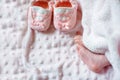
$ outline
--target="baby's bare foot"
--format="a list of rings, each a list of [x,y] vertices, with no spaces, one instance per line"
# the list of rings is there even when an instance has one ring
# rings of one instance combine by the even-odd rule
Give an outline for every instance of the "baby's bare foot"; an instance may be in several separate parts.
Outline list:
[[[98,73],[99,72],[103,70],[104,68],[105,67],[109,65],[110,65],[110,64],[106,57],[104,56],[106,55],[102,55],[96,54],[90,51],[86,48],[84,46],[82,42],[82,38],[81,40],[82,37],[78,35],[79,36],[77,36],[74,38],[75,42],[77,45],[78,55],[79,53],[80,57],[83,61],[88,67],[90,69],[93,71]]]

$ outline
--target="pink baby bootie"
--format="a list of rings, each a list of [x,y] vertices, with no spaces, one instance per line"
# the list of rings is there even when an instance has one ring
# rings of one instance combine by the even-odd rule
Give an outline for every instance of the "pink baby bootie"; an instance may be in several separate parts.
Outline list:
[[[33,30],[42,31],[46,31],[49,27],[51,23],[52,13],[52,2],[47,0],[40,0],[38,1],[33,1],[29,8],[28,15],[28,23],[31,29],[32,28]]]
[[[78,4],[76,0],[56,0],[54,6],[53,5],[54,11],[54,25],[57,30],[64,31],[68,31],[73,29],[74,28],[75,28],[77,16],[77,10]]]

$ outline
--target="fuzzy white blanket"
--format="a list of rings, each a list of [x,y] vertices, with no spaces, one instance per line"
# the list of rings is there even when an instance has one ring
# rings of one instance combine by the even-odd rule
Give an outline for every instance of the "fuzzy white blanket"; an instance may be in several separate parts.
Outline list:
[[[27,15],[27,9],[29,5],[32,2],[29,0],[0,0],[0,80],[108,80],[112,79],[113,71],[110,67],[107,71],[104,70],[102,74],[97,74],[89,70],[86,65],[82,62],[77,54],[76,47],[73,41],[73,37],[75,36],[76,30],[70,33],[66,33],[60,32],[54,29],[54,26],[51,25],[50,29],[46,32],[43,33],[31,31],[32,30],[27,29],[27,23],[26,25]],[[30,47],[23,46],[25,47],[20,46],[21,43],[22,45],[22,41],[24,42],[23,44],[26,45],[28,41],[29,42],[33,42]],[[81,22],[79,16],[79,10],[78,13],[78,18],[77,27],[80,27]],[[26,52],[26,49],[29,49],[28,52]],[[23,61],[25,60],[29,60],[27,62]],[[26,56],[25,53],[29,53]],[[26,65],[23,63],[27,63]],[[91,3],[93,2],[88,2]]]
[[[94,52],[99,53],[105,54],[105,55],[111,64],[114,70],[114,79],[112,80],[120,80],[120,75],[119,77],[120,69],[120,0],[95,0],[97,1],[91,0],[80,0],[81,5],[82,9],[83,16],[82,17],[82,25],[84,30],[83,35],[83,42],[86,47],[90,50]]]

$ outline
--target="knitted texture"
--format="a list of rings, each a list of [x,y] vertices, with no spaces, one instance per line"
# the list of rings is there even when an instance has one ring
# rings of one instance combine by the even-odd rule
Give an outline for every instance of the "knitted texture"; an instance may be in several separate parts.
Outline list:
[[[55,30],[53,25],[51,25],[47,32],[39,32],[33,31],[29,29],[28,28],[26,21],[27,21],[27,12],[29,5],[32,2],[29,0],[0,0],[0,80],[110,80],[109,78],[113,79],[112,78],[112,71],[111,67],[108,71],[103,71],[103,73],[102,74],[98,74],[94,73],[88,69],[86,65],[81,61],[77,53],[76,47],[74,44],[73,39],[75,35],[77,29],[73,31],[70,33],[66,33],[60,32],[57,30]],[[77,21],[78,21],[76,26],[79,28],[80,26],[79,10],[78,12]],[[27,44],[30,42],[32,44]]]

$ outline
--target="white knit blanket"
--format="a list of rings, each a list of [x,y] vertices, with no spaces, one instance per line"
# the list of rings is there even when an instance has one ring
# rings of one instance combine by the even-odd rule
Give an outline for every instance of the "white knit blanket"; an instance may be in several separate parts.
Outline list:
[[[75,35],[76,30],[72,32],[68,33],[64,33],[56,30],[55,31],[54,26],[51,25],[50,29],[46,32],[43,33],[39,32],[34,32],[32,33],[33,37],[28,35],[31,35],[31,31],[27,29],[26,19],[27,21],[27,11],[28,5],[32,2],[29,0],[0,0],[0,80],[108,80],[112,79],[113,70],[110,67],[107,71],[105,70],[104,69],[103,73],[97,74],[89,70],[85,64],[81,61],[77,53],[76,47],[73,41],[73,39]],[[23,47],[19,45],[22,44],[22,40],[24,41],[23,45],[26,45],[28,41],[33,40],[33,43],[31,47],[30,45],[30,50],[29,54],[25,56],[26,50],[25,46]],[[78,21],[76,26],[80,29],[81,20],[80,22],[79,15],[79,10],[78,12]],[[24,65],[24,58],[28,60],[27,65]]]
[[[82,25],[84,30],[83,35],[83,42],[86,47],[90,50],[94,52],[99,53],[105,54],[105,55],[111,64],[114,70],[114,79],[112,80],[120,80],[120,75],[119,77],[120,69],[120,0],[95,0],[97,1],[91,0],[80,0],[81,5],[82,9],[83,16],[82,17]]]

